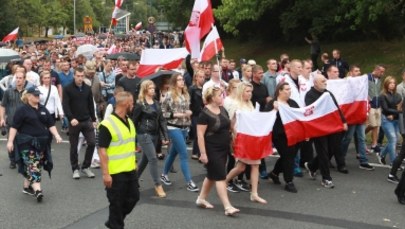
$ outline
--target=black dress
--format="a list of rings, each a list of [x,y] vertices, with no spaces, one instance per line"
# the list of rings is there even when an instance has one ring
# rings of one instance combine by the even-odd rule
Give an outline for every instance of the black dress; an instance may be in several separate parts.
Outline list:
[[[205,145],[208,162],[206,166],[207,170],[207,178],[210,180],[220,181],[221,180],[225,180],[226,176],[226,169],[227,155],[230,149],[230,141],[231,139],[229,129],[230,131],[230,119],[224,107],[220,107],[220,114],[216,114],[212,113],[209,109],[205,107],[200,113],[197,125],[208,125],[204,136],[205,140]]]

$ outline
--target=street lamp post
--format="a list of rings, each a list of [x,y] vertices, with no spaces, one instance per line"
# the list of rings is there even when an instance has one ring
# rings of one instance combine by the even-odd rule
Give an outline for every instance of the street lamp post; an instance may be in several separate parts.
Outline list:
[[[74,29],[73,34],[77,33],[76,32],[76,0],[73,0],[74,5],[73,10],[73,15]]]

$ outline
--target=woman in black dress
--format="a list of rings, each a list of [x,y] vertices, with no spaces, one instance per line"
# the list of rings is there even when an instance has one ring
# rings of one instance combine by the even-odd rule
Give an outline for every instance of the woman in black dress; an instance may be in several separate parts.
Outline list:
[[[205,179],[199,196],[196,201],[197,206],[204,208],[214,208],[206,199],[213,185],[215,184],[219,198],[220,198],[225,210],[225,215],[231,216],[239,212],[239,209],[234,208],[231,204],[228,198],[225,179],[226,179],[226,167],[227,155],[230,149],[230,121],[227,112],[222,106],[222,92],[220,88],[212,87],[207,89],[204,95],[204,98],[207,103],[206,107],[201,112],[197,124],[197,138],[201,156],[200,157],[201,162],[205,164],[207,169],[207,175]]]

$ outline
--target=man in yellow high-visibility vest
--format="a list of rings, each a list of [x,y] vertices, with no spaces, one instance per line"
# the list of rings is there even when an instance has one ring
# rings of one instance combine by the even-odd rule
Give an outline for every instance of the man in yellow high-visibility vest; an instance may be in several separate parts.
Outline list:
[[[116,102],[115,111],[107,118],[100,123],[99,130],[99,154],[103,177],[103,181],[106,188],[107,196],[110,204],[109,209],[109,217],[104,226],[113,229],[124,229],[124,218],[132,211],[139,199],[139,189],[138,178],[136,170],[135,146],[135,140],[136,134],[134,124],[127,115],[133,108],[133,97],[131,93],[127,92],[120,92],[115,96]]]

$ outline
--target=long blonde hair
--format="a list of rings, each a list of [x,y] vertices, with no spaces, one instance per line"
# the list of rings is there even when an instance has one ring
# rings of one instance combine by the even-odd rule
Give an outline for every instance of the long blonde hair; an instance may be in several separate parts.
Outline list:
[[[177,78],[178,76],[182,76],[183,75],[179,73],[174,73],[170,79],[169,84],[170,82],[170,87],[169,89],[172,99],[174,102],[178,102],[179,99],[182,95],[187,102],[190,100],[190,99],[188,91],[186,86],[185,84],[180,95],[178,92],[177,88]]]
[[[152,85],[156,87],[153,81],[151,80],[146,80],[141,83],[138,97],[138,101],[139,103],[143,103],[144,100],[148,91],[148,87]]]
[[[394,82],[396,86],[396,81],[394,77],[392,76],[387,76],[384,80],[383,84],[382,93],[382,94],[386,95],[388,94],[388,90],[389,84],[392,82],[390,81],[394,81]],[[393,92],[394,95],[396,92],[396,87],[394,87]]]
[[[238,108],[242,110],[253,110],[254,108],[254,107],[251,101],[244,101],[243,96],[245,90],[249,87],[253,89],[253,85],[251,83],[247,82],[242,82],[238,84],[238,85],[236,93],[236,98],[235,98],[238,105]]]

